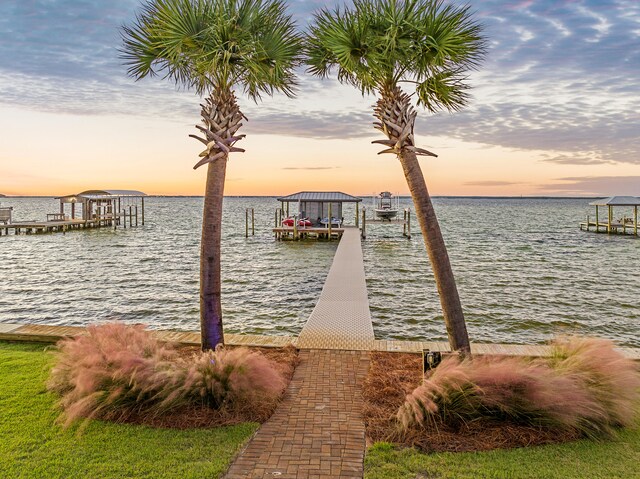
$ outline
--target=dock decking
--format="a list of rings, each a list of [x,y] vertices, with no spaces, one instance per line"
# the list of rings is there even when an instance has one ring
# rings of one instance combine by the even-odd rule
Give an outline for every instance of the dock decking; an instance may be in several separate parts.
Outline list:
[[[272,231],[275,235],[276,239],[293,239],[316,238],[323,238],[328,239],[341,237],[345,230],[345,227],[334,227],[330,229],[324,226],[318,227],[300,227],[296,228],[292,227],[282,226],[273,228]]]
[[[318,302],[302,330],[297,343],[299,348],[360,350],[372,350],[374,335],[368,300],[359,228],[345,228]]]

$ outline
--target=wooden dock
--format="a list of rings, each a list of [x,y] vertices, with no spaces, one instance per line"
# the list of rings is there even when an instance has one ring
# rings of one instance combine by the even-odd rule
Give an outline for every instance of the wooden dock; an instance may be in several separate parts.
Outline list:
[[[57,232],[65,232],[69,230],[91,228],[102,226],[102,222],[81,220],[82,219],[75,219],[71,220],[47,221],[38,221],[16,222],[0,225],[0,234],[8,235],[11,230],[15,235],[24,234],[35,234]]]
[[[346,229],[343,227],[334,227],[330,228],[322,226],[320,227],[303,227],[301,226],[296,228],[292,227],[282,226],[273,228],[272,231],[277,239],[282,240],[294,240],[311,238],[322,239],[340,238]]]
[[[610,223],[606,222],[585,221],[580,223],[580,229],[586,231],[591,231],[599,233],[617,234],[622,235],[640,236],[637,225],[632,222],[626,222],[622,223],[614,222]]]

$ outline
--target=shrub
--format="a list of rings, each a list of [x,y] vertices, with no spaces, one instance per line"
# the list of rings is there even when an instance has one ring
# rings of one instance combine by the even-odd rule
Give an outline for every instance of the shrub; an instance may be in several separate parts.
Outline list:
[[[162,408],[180,407],[191,404],[202,404],[215,409],[231,410],[242,413],[243,417],[253,420],[263,420],[271,414],[284,389],[285,381],[272,362],[259,353],[246,348],[228,349],[219,346],[215,351],[210,351],[194,355],[191,360],[182,362],[167,389],[168,393],[160,404]]]
[[[535,426],[552,426],[590,436],[612,433],[614,427],[627,425],[632,421],[635,403],[638,398],[639,377],[635,364],[618,353],[609,341],[586,339],[565,339],[554,342],[554,355],[551,360],[527,360],[522,358],[488,357],[460,360],[454,357],[446,358],[406,399],[396,415],[400,425],[404,431],[413,426],[426,427],[441,424],[457,427],[466,422],[479,419],[505,420]]]
[[[616,350],[613,342],[603,339],[579,337],[561,337],[552,344],[552,356],[549,364],[562,375],[571,377],[580,384],[581,388],[591,396],[601,409],[603,415],[585,416],[580,426],[584,433],[595,435],[613,433],[613,428],[629,426],[633,423],[640,394],[640,376],[637,364],[632,360],[626,358]]]
[[[220,348],[214,352],[200,352],[187,359],[180,357],[174,346],[160,342],[142,326],[128,326],[117,322],[88,328],[87,335],[59,342],[60,355],[48,381],[48,388],[61,396],[60,405],[64,412],[64,423],[68,425],[80,418],[100,418],[112,420],[125,420],[134,415],[158,415],[189,406],[204,406],[224,412],[230,411],[241,412],[249,419],[263,419],[272,411],[284,388],[285,381],[272,362],[259,353],[244,348],[228,349]]]
[[[149,408],[161,396],[168,379],[172,376],[176,354],[172,347],[162,344],[141,325],[132,326],[116,323],[88,327],[86,335],[63,340],[59,344],[60,353],[56,364],[53,368],[48,383],[48,388],[61,395],[60,404],[65,413],[65,424],[67,425],[80,418],[124,419],[131,414]]]

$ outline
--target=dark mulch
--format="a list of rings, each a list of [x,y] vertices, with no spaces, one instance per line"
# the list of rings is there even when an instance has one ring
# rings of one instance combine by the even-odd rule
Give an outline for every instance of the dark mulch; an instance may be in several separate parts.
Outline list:
[[[243,422],[258,420],[263,423],[272,414],[275,407],[261,418],[249,417],[245,411],[239,410],[232,411],[228,410],[216,410],[204,405],[195,405],[155,415],[147,413],[143,414],[131,414],[124,418],[120,418],[119,422],[148,425],[153,427],[182,429],[197,428],[206,428],[237,424]],[[275,363],[276,367],[283,375],[288,386],[299,360],[298,351],[293,345],[282,348],[266,348],[254,347],[248,348],[254,351],[258,351]],[[197,347],[184,346],[177,349],[180,356],[188,358],[201,350]]]
[[[395,417],[400,406],[404,403],[405,397],[421,384],[422,357],[418,354],[411,354],[380,352],[372,352],[369,372],[364,384],[364,416],[368,443],[387,441],[410,447],[415,447],[427,452],[444,451],[458,452],[513,448],[544,444],[565,442],[576,439],[576,435],[552,429],[527,426],[506,422],[499,422],[486,420],[471,422],[457,429],[441,424],[436,428],[416,428],[402,434],[397,427]]]

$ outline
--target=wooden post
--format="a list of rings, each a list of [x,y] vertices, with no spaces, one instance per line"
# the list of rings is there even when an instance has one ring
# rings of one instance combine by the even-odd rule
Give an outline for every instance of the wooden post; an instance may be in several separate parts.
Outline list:
[[[366,238],[366,207],[363,207],[362,210],[362,238]]]
[[[331,202],[329,202],[328,209],[328,222],[329,220],[328,227],[328,239],[331,239],[332,229],[332,213]]]
[[[138,227],[138,206],[136,203],[135,208],[135,226]]]
[[[596,232],[599,232],[599,208],[597,204],[596,206],[596,221],[595,219],[596,225]]]
[[[75,219],[75,202],[72,202],[71,205],[71,216],[72,220]]]
[[[623,230],[623,234],[627,235],[626,234],[626,216],[623,216],[622,220]]]
[[[589,227],[590,219],[589,215],[587,215],[586,224],[586,230],[589,231]]]
[[[638,234],[638,205],[634,206],[634,235],[637,236]]]
[[[129,205],[129,226],[132,227],[133,227],[133,209],[132,205]]]
[[[142,197],[141,200],[141,210],[142,208],[141,215],[141,222],[144,227],[145,221],[145,212],[144,197]]]
[[[356,227],[359,227],[359,204],[360,203],[356,202],[355,207],[355,223]]]
[[[407,238],[410,239],[411,239],[411,212],[409,208],[407,211]]]
[[[286,205],[286,211],[287,219],[290,215],[289,210],[289,202],[287,202]]]
[[[254,208],[251,208],[251,222],[252,236],[256,235],[255,234],[255,219]]]
[[[406,224],[407,216],[407,211],[406,207],[403,211],[403,236],[407,237],[407,222]]]
[[[293,234],[294,240],[297,240],[298,238],[298,215],[294,215],[293,220]]]
[[[611,227],[612,219],[612,207],[610,204],[608,207],[608,219],[607,230],[608,234],[610,234],[612,230],[612,225]]]
[[[248,208],[246,208],[245,211],[245,238],[248,238]]]

